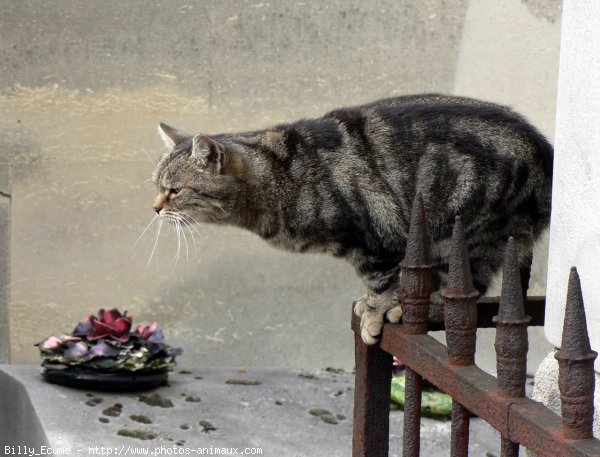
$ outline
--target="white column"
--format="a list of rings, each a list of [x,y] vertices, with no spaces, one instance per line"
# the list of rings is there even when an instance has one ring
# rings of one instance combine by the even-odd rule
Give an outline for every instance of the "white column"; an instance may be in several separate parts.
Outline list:
[[[597,0],[564,0],[563,11],[556,126],[552,213],[551,219],[545,331],[548,341],[556,347],[560,347],[569,268],[577,266],[581,279],[589,333],[593,350],[600,351],[600,5]],[[600,371],[600,360],[596,360],[595,370]]]
[[[600,5],[597,0],[564,0],[563,9],[556,125],[552,212],[550,234],[545,333],[549,342],[556,347],[560,347],[561,341],[568,277],[571,266],[577,266],[580,275],[586,311],[588,331],[593,349],[600,351],[600,242]],[[550,353],[541,364],[536,374],[533,398],[543,403],[559,414],[561,405],[558,384],[558,366],[554,353]],[[596,384],[594,428],[594,436],[600,437],[600,361],[596,360]]]

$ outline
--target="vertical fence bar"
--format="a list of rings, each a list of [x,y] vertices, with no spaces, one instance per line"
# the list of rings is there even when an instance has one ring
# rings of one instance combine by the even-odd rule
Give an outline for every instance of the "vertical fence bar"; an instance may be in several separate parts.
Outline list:
[[[413,202],[410,224],[405,256],[401,264],[400,294],[403,311],[403,330],[409,334],[423,334],[427,333],[430,298],[434,283],[429,260],[429,252],[424,207],[421,193],[417,193]],[[420,429],[422,378],[418,373],[407,367],[405,373],[406,377],[403,440],[403,457],[418,457],[420,450]]]
[[[429,260],[429,247],[424,207],[421,193],[417,193],[413,202],[409,231],[404,259],[400,264],[401,268],[400,289],[400,298],[402,302],[403,313],[402,317],[404,334],[427,334],[430,300],[430,296],[433,291],[433,277]]]
[[[407,367],[405,370],[405,400],[403,422],[403,457],[416,457],[420,455],[420,430],[422,383],[422,377],[414,371]]]
[[[466,244],[464,230],[460,216],[456,216],[452,237],[447,286],[442,292],[449,364],[456,366],[468,366],[474,364],[474,356],[476,348],[477,312],[476,303],[479,295],[473,286],[469,256]],[[469,412],[457,401],[453,399],[451,437],[451,457],[464,457],[468,456],[469,430]]]
[[[452,404],[451,435],[451,442],[450,453],[451,457],[468,457],[469,432],[470,422],[469,415],[469,411],[457,401],[453,399]]]
[[[513,442],[507,438],[502,435],[500,441],[501,445],[500,452],[500,457],[518,457],[519,453],[519,444]]]
[[[369,346],[363,342],[359,331],[355,331],[355,362],[356,366],[355,383],[354,412],[352,452],[353,457],[388,457],[389,433],[390,384],[392,373],[392,356],[381,349],[376,345]]]
[[[579,277],[576,267],[572,267],[570,273],[561,346],[560,350],[556,352],[555,356],[559,364],[559,387],[561,394],[561,407],[563,422],[564,438],[576,440],[593,438],[594,388],[594,361],[598,354],[591,349],[587,328],[585,311]]]
[[[526,361],[528,346],[527,326],[531,318],[525,315],[518,251],[514,238],[510,237],[507,244],[503,268],[503,277],[500,303],[498,315],[493,317],[493,321],[496,325],[496,333],[495,346],[497,361],[498,392],[501,397],[525,397],[526,369]],[[501,436],[501,457],[517,457],[519,453],[519,445]]]

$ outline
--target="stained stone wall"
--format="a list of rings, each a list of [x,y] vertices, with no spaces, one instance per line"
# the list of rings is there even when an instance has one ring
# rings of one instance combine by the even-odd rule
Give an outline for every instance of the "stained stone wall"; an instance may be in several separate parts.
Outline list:
[[[595,44],[600,37],[597,27],[600,16],[596,3],[591,0],[564,0],[564,27],[562,31],[556,124],[556,145],[554,166],[553,209],[551,222],[545,331],[547,340],[557,347],[561,346],[568,280],[571,266],[576,266],[579,274],[587,322],[587,329],[592,350],[600,351],[600,312],[597,305],[600,295],[598,287],[599,274],[597,266],[600,216],[600,164],[597,151],[600,140],[600,129],[598,121],[600,114],[600,84],[597,76],[600,71],[600,52]],[[536,374],[533,398],[543,403],[556,412],[560,414],[561,396],[558,386],[559,369],[553,351],[545,358]],[[595,359],[594,436],[600,439],[600,360]]]
[[[549,280],[545,334],[547,339],[557,347],[561,345],[564,313],[569,273],[572,266],[576,266],[580,276],[592,349],[600,351],[600,310],[597,304],[600,299],[598,264],[600,233],[600,163],[597,152],[600,139],[600,127],[597,122],[600,115],[600,83],[597,76],[600,71],[600,52],[593,43],[600,39],[600,33],[595,25],[600,19],[596,3],[590,0],[581,1],[565,0],[565,26],[562,36],[562,52],[560,61],[555,164],[555,184],[553,190],[553,210],[551,224],[551,243],[548,276]],[[595,368],[600,373],[600,361],[596,359]]]
[[[10,347],[9,330],[10,277],[10,174],[10,167],[2,164],[0,167],[0,361],[6,362],[9,358]]]
[[[251,234],[232,228],[198,226],[194,247],[189,234],[175,265],[176,240],[169,227],[164,227],[152,260],[148,262],[157,235],[153,226],[135,243],[152,218],[153,187],[147,180],[163,148],[156,134],[156,123],[162,120],[189,131],[210,133],[261,128],[277,122],[319,115],[332,108],[398,94],[432,91],[473,95],[514,105],[552,137],[561,2],[408,0],[303,2],[245,0],[209,1],[119,1],[33,0],[26,2],[5,2],[0,17],[0,322],[0,359],[21,363],[38,361],[34,341],[68,330],[90,312],[101,307],[127,308],[137,321],[159,321],[174,344],[185,346],[182,365],[264,365],[286,367],[353,366],[353,352],[349,321],[351,301],[362,294],[362,285],[346,263],[317,255],[293,255],[275,250]],[[543,272],[536,275],[537,290],[544,290]],[[484,356],[489,368],[494,361]]]

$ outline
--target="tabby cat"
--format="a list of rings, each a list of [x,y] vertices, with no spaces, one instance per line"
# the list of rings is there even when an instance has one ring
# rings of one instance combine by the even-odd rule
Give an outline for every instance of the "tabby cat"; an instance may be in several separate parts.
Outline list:
[[[532,125],[509,108],[472,99],[434,94],[424,94],[383,99],[366,105],[335,110],[318,119],[304,120],[253,132],[211,135],[187,135],[161,123],[158,130],[168,149],[156,167],[153,179],[159,191],[153,208],[163,219],[188,223],[195,221],[235,225],[252,231],[275,246],[295,252],[325,252],[349,260],[367,287],[367,295],[356,302],[355,311],[361,318],[361,336],[368,345],[377,342],[385,318],[396,323],[402,317],[398,299],[399,264],[404,255],[412,201],[419,190],[423,196],[433,256],[441,282],[447,269],[449,241],[455,216],[461,214],[466,233],[475,287],[483,294],[501,264],[504,246],[510,235],[516,239],[524,259],[531,255],[533,243],[549,222],[553,147]]]

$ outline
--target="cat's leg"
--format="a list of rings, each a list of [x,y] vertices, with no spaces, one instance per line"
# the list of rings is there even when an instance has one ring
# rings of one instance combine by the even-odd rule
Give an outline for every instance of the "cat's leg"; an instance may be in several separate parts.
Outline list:
[[[358,269],[364,282],[367,286],[368,291],[366,296],[364,296],[355,303],[354,310],[355,314],[361,317],[361,337],[366,344],[373,344],[377,342],[381,333],[386,316],[391,317],[396,322],[400,321],[401,314],[401,310],[399,306],[399,276],[399,267],[397,263],[390,269],[383,271],[372,271],[373,264],[369,263],[370,267],[366,265],[362,265]],[[392,316],[388,315],[391,310],[395,310]]]
[[[494,263],[488,259],[477,258],[471,259],[473,281],[473,285],[480,294],[480,296],[484,296],[497,273],[500,271],[504,254],[503,250],[498,249],[498,259]],[[519,259],[521,279],[521,284],[524,297],[526,297],[529,284],[531,264],[532,261],[531,252],[525,252]]]
[[[501,268],[504,255],[504,251],[503,247],[489,245],[483,249],[477,246],[473,249],[474,253],[470,258],[473,286],[479,293],[481,297],[485,295],[496,274]]]
[[[434,287],[434,291],[430,296],[429,322],[434,323],[439,323],[444,321],[442,292],[447,284],[447,272],[441,265],[437,265],[432,268],[434,279],[438,284]]]

